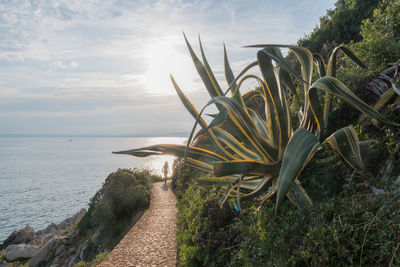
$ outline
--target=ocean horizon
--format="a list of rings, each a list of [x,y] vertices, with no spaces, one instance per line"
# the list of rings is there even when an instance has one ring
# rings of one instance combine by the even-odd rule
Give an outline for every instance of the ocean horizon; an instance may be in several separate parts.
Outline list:
[[[120,168],[144,168],[152,170],[155,174],[160,174],[164,162],[168,161],[171,167],[174,156],[154,156],[146,158],[138,158],[126,155],[117,155],[110,153],[114,151],[125,150],[161,143],[183,144],[186,138],[182,137],[123,137],[85,136],[62,137],[38,136],[32,137],[20,136],[6,137],[2,136],[0,142],[0,243],[13,231],[22,228],[28,224],[36,230],[42,229],[51,223],[57,223],[74,214],[83,208],[87,208],[91,197],[95,194],[109,174]]]

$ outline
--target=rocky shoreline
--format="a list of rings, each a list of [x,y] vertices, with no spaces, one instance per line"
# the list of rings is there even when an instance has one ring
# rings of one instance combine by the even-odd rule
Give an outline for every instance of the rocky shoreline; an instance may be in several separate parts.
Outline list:
[[[82,253],[85,243],[80,240],[79,230],[75,227],[77,224],[86,213],[86,209],[82,209],[77,213],[58,224],[52,223],[43,229],[36,231],[32,227],[28,225],[21,229],[16,230],[7,237],[0,246],[0,267],[10,267],[20,263],[26,264],[30,267],[40,266],[44,263],[52,267],[65,266],[73,266],[73,264],[79,262],[82,257]]]

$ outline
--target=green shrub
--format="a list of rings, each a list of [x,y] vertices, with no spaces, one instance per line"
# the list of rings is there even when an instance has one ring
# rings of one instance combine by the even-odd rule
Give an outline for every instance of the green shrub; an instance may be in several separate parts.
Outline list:
[[[163,182],[164,180],[162,177],[162,176],[154,174],[150,174],[149,179],[150,177],[150,181],[153,183],[158,182]]]
[[[291,208],[288,202],[283,203],[281,216],[275,217],[273,202],[266,202],[261,210],[253,206],[247,206],[243,213],[236,215],[233,210],[225,207],[222,211],[217,208],[218,192],[213,188],[205,188],[197,186],[196,181],[191,183],[179,201],[178,224],[177,237],[180,261],[181,266],[350,266],[362,264],[362,266],[388,266],[392,260],[393,267],[400,264],[400,252],[398,247],[400,235],[400,194],[371,194],[368,186],[359,183],[359,177],[355,176],[347,179],[339,195],[335,194],[329,198],[317,203],[315,210],[309,216],[305,216],[298,210]],[[245,202],[244,205],[251,205],[251,202]]]
[[[232,210],[225,207],[221,210],[218,206],[218,190],[214,187],[207,188],[198,186],[197,181],[192,181],[182,195],[178,202],[177,242],[178,246],[180,265],[185,266],[224,266],[226,262],[229,258],[230,252],[227,248],[235,240],[233,240],[237,234],[233,233],[234,230],[227,228],[234,218],[234,214]]]
[[[396,0],[394,1],[384,1],[373,13],[373,18],[364,20],[361,29],[362,40],[354,44],[354,48],[360,57],[373,70],[377,72],[382,71],[386,64],[395,62],[400,59],[400,0]]]
[[[98,237],[96,241],[91,240],[84,252],[87,259],[105,249],[110,249],[114,247],[149,206],[151,191],[150,172],[147,170],[138,170],[118,169],[118,171],[110,174],[105,181],[101,189],[95,195],[90,202],[88,211],[79,223],[78,227],[82,233],[89,236],[98,231]]]
[[[308,48],[314,52],[320,52],[323,47],[334,42],[337,44],[344,43],[348,43],[352,40],[357,41],[361,40],[360,31],[360,27],[363,20],[371,17],[374,10],[382,0],[338,0],[335,4],[335,8],[331,10],[328,10],[326,15],[320,18],[320,23],[311,33],[298,41],[298,44]]]

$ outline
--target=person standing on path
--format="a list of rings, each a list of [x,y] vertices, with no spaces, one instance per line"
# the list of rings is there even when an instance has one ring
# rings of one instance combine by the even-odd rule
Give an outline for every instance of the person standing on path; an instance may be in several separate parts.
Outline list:
[[[164,184],[166,184],[167,177],[169,173],[169,166],[167,161],[166,160],[162,169],[162,171],[164,175]]]

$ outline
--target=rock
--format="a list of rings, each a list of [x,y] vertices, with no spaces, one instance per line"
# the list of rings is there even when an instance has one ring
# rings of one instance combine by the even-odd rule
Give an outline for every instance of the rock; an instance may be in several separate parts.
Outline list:
[[[52,223],[45,228],[40,230],[36,232],[36,235],[40,237],[46,235],[51,234],[56,235],[60,235],[64,232],[72,227],[85,215],[86,211],[86,209],[81,209],[79,212],[72,216],[57,224]]]
[[[42,239],[42,242],[40,243],[40,247],[42,247],[50,240],[56,236],[52,234],[47,234],[49,235],[45,235]]]
[[[14,231],[3,243],[1,247],[0,245],[0,250],[14,244],[27,244],[31,242],[35,237],[35,230],[31,227],[28,225],[21,229]]]
[[[33,245],[27,244],[20,244],[16,245],[10,245],[6,248],[5,253],[7,262],[13,262],[17,260],[24,259],[29,259],[33,257],[39,250],[39,247]]]
[[[57,234],[57,225],[53,223],[52,223],[45,228],[36,232],[37,235],[40,236],[46,235],[49,234]]]
[[[61,245],[57,247],[55,254],[57,256],[61,254],[65,249],[66,248],[65,245],[61,244]]]
[[[70,249],[66,251],[61,251],[64,252],[60,254],[56,252],[56,256],[51,265],[51,266],[55,267],[62,266],[67,266],[72,256],[73,258],[76,251],[74,248],[70,248]],[[62,247],[63,245],[59,246]],[[58,247],[57,250],[59,249]],[[65,250],[65,247],[64,248]]]
[[[30,259],[28,263],[29,267],[34,267],[38,266],[41,262],[45,261],[49,253],[53,248],[56,244],[58,239],[57,237],[53,237],[49,240],[48,240],[46,244],[41,247],[39,251]]]

